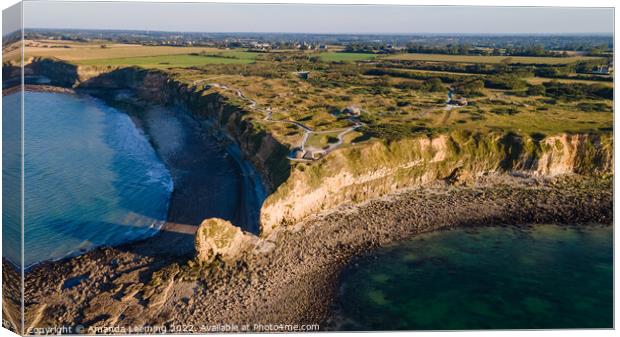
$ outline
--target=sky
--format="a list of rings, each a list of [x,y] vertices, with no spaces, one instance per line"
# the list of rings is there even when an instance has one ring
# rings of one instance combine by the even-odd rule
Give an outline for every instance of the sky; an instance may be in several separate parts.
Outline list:
[[[3,37],[18,30],[21,28],[21,8],[20,4],[16,4],[12,6],[3,10],[2,15],[2,27]]]
[[[356,5],[245,4],[169,3],[51,2],[26,1],[24,5],[24,28],[125,29],[194,32],[281,32],[304,33],[389,33],[404,34],[427,33],[547,34],[562,33],[613,33],[613,8],[505,7],[478,7],[456,6],[445,7]]]

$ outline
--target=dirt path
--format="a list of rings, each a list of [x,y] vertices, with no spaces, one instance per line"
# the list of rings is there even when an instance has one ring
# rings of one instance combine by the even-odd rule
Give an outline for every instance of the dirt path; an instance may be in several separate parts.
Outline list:
[[[271,108],[259,108],[256,101],[246,96],[241,90],[229,87],[229,86],[217,83],[208,83],[209,86],[234,92],[236,96],[248,102],[248,107],[253,110],[261,112],[265,115],[263,120],[269,122],[290,124],[296,126],[302,130],[303,134],[298,146],[297,146],[303,153],[306,149],[306,145],[309,137],[313,134],[326,134],[341,131],[337,136],[338,141],[328,145],[327,149],[313,149],[314,152],[324,155],[339,148],[343,144],[345,135],[365,125],[365,124],[354,117],[347,118],[349,122],[353,123],[353,126],[347,128],[330,130],[316,131],[304,124],[300,122],[284,119],[273,119]],[[289,157],[289,160],[300,160],[297,158]],[[193,84],[197,84],[201,81],[198,81]],[[309,160],[315,160],[313,158]]]

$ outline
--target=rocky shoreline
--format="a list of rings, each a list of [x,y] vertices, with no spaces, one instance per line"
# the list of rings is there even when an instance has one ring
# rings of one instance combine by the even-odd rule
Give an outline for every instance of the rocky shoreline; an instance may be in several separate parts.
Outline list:
[[[226,324],[243,328],[243,324],[250,324],[252,329],[265,329],[272,324],[320,324],[323,330],[330,328],[330,306],[334,298],[341,271],[351,258],[361,253],[429,231],[467,226],[527,226],[538,223],[571,226],[594,224],[612,225],[613,217],[613,192],[610,178],[589,178],[572,175],[546,180],[497,175],[483,178],[473,185],[459,187],[441,183],[405,191],[357,205],[346,205],[334,211],[316,216],[290,227],[278,229],[235,263],[225,264],[217,261],[207,266],[199,266],[189,254],[177,257],[163,256],[143,241],[123,247],[101,248],[78,257],[38,266],[26,274],[26,327],[69,326],[99,327],[108,329],[135,326],[165,327],[167,332],[207,332],[215,326]]]
[[[15,86],[7,88],[2,90],[2,96],[5,96],[17,93],[23,91],[45,92],[58,93],[63,93],[72,94],[76,92],[75,89],[56,86],[48,85],[38,85],[26,84],[23,86]]]
[[[73,332],[100,333],[128,333],[128,327],[159,327],[158,331],[132,331],[137,332],[217,332],[217,326],[232,325],[243,331],[243,324],[251,324],[251,330],[266,330],[272,324],[319,324],[323,330],[332,327],[330,308],[335,295],[341,270],[354,257],[378,247],[409,238],[428,231],[466,226],[526,226],[539,223],[565,225],[611,224],[613,220],[613,192],[611,178],[570,175],[549,179],[511,176],[506,173],[477,178],[460,187],[441,181],[377,198],[357,205],[347,204],[295,223],[273,229],[267,237],[256,238],[256,246],[230,264],[218,260],[208,265],[201,265],[194,260],[194,233],[202,218],[194,212],[204,204],[192,190],[193,184],[191,178],[179,186],[176,181],[171,203],[169,221],[160,232],[151,238],[114,247],[103,247],[76,257],[40,264],[27,271],[25,282],[25,328],[62,327],[93,329]],[[188,161],[195,155],[195,149],[185,149]],[[12,268],[4,262],[5,278]]]
[[[234,202],[230,201],[231,206],[211,201],[214,184],[219,184],[225,177],[208,178],[204,171],[209,157],[197,158],[196,152],[205,156],[205,152],[224,153],[239,166],[241,185],[260,184],[260,176],[248,172],[251,168],[235,153],[231,153],[233,145],[220,144],[199,121],[180,109],[174,112],[174,122],[180,123],[177,134],[162,131],[169,128],[170,116],[165,116],[160,113],[164,108],[136,100],[124,101],[113,101],[100,96],[109,104],[127,112],[137,126],[146,134],[156,151],[171,173],[174,181],[174,188],[171,194],[167,220],[159,231],[154,236],[120,245],[113,248],[135,256],[144,257],[149,266],[156,269],[174,262],[184,262],[193,257],[194,245],[194,234],[198,226],[216,208],[233,207]],[[255,214],[255,221],[258,221],[259,200],[254,200],[250,194],[258,190],[253,186],[235,192],[241,195],[234,197],[243,201],[242,206],[231,215],[237,217],[242,222],[247,220],[247,213]],[[19,326],[19,316],[20,298],[19,289],[13,287],[5,293],[4,298],[10,305],[4,306],[7,315],[12,326]],[[74,94],[82,92],[97,96],[95,92],[45,85],[27,85],[23,88],[28,91]],[[82,255],[63,259],[56,261],[47,261],[29,268],[24,273],[29,276],[50,267],[64,265],[82,257]],[[5,279],[20,279],[19,273],[9,261],[3,261]],[[4,95],[20,91],[22,87],[14,87],[2,91]],[[95,254],[108,251],[107,246],[93,250]],[[30,301],[26,293],[26,308]],[[173,149],[169,146],[173,143],[177,143]],[[246,189],[250,192],[244,193]]]

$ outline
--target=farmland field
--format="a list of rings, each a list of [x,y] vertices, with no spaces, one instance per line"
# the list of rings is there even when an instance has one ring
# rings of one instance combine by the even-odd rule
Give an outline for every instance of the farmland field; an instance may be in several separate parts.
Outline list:
[[[481,56],[459,55],[432,54],[412,53],[408,53],[406,54],[397,54],[385,57],[386,59],[395,60],[426,61],[447,62],[470,63],[501,63],[503,62],[513,64],[567,64],[576,62],[582,60],[588,60],[597,59],[594,57],[579,56],[565,57],[536,57],[514,56]]]
[[[176,55],[202,54],[222,58],[253,60],[261,53],[248,52],[244,50],[226,50],[214,48],[202,47],[147,46],[132,44],[77,43],[65,41],[34,41],[26,40],[24,52],[27,59],[33,57],[52,57],[81,64],[92,64],[101,65],[110,60],[111,65],[124,65],[139,62],[147,64],[159,64],[157,60],[145,58],[152,57],[168,57]],[[246,61],[226,61],[213,58],[210,62],[204,61],[198,63],[205,64],[215,63],[219,64],[242,63],[250,63]],[[20,50],[16,49],[4,55],[5,61],[19,56]],[[182,63],[190,61],[188,58],[173,60]],[[134,58],[143,58],[146,60],[132,59]],[[170,62],[165,60],[163,62]]]
[[[93,59],[121,58],[147,56],[168,55],[198,53],[202,52],[209,53],[214,53],[223,51],[215,48],[193,47],[152,46],[145,46],[129,44],[107,44],[103,49],[101,44],[88,44],[66,43],[62,44],[58,43],[57,44],[25,41],[25,58],[34,57],[53,57],[67,61],[75,61]]]
[[[504,61],[508,58],[515,63],[546,63],[571,62],[588,58],[577,55],[565,58],[450,55],[438,54],[398,54],[392,55],[365,53],[324,52],[277,49],[272,52],[250,52],[245,48],[230,49],[162,46],[145,46],[115,43],[77,43],[61,41],[28,40],[25,53],[51,56],[74,64],[113,67],[135,66],[166,70],[174,79],[187,83],[218,83],[229,88],[239,89],[260,108],[270,108],[275,120],[290,120],[302,123],[315,131],[328,133],[312,134],[307,143],[309,147],[324,148],[339,132],[330,132],[352,126],[347,120],[337,118],[331,113],[350,105],[362,106],[366,112],[363,118],[370,126],[359,130],[364,136],[355,143],[368,141],[372,138],[393,138],[410,137],[420,132],[446,132],[458,130],[476,130],[483,133],[494,130],[527,134],[538,132],[550,135],[566,132],[599,132],[606,129],[613,118],[609,102],[587,94],[576,99],[560,99],[543,91],[536,94],[526,93],[527,87],[500,90],[482,86],[473,94],[460,94],[468,100],[468,106],[455,110],[445,109],[448,87],[464,86],[473,81],[482,81],[487,75],[437,70],[384,67],[380,64],[365,65],[363,61],[375,59],[418,59],[421,63],[460,62],[495,63]],[[302,134],[295,126],[278,123],[265,123],[265,127],[281,142],[292,146],[298,144]],[[529,85],[542,85],[548,82],[575,83],[613,88],[613,83],[570,79],[550,79],[530,76],[521,78]],[[234,90],[215,89],[246,109],[259,121],[265,116],[259,111],[254,111],[247,100],[239,99]],[[302,79],[295,75],[297,68],[309,71],[309,79]],[[439,82],[439,88],[432,88],[430,84],[435,76]],[[351,134],[344,143],[349,143],[355,135]],[[375,74],[369,70],[386,70]]]
[[[247,64],[255,61],[251,58],[239,58],[212,56],[190,55],[185,55],[165,55],[157,56],[137,57],[102,59],[96,59],[76,61],[74,62],[78,64],[116,66],[139,66],[149,68],[158,68],[181,67],[200,66],[208,64]]]

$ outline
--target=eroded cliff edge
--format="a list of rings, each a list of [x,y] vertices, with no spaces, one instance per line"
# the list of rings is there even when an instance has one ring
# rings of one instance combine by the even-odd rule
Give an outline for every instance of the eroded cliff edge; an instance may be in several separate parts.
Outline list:
[[[571,173],[586,175],[607,175],[613,172],[613,140],[611,134],[561,134],[538,139],[512,133],[495,132],[487,134],[464,132],[458,132],[431,137],[424,136],[390,143],[376,142],[368,146],[347,148],[330,153],[326,159],[309,166],[298,166],[292,171],[291,176],[280,188],[265,201],[261,213],[261,224],[264,232],[268,232],[281,224],[294,224],[308,215],[328,209],[348,201],[363,201],[407,187],[418,186],[439,180],[444,180],[456,184],[465,184],[473,182],[479,177],[491,173],[506,173],[542,177],[549,177]]]
[[[362,202],[403,188],[414,187],[441,180],[456,184],[466,184],[489,173],[505,173],[541,177],[549,177],[572,173],[590,176],[608,175],[613,173],[613,137],[611,133],[583,134],[528,135],[502,131],[485,133],[461,131],[387,142],[377,141],[342,148],[319,160],[307,163],[291,163],[287,157],[290,145],[280,142],[246,111],[227,96],[207,86],[196,86],[173,79],[164,71],[143,69],[135,67],[118,69],[77,66],[49,59],[35,59],[27,67],[26,75],[46,76],[52,84],[116,95],[124,90],[131,90],[139,99],[159,104],[181,106],[196,116],[212,122],[214,129],[239,145],[245,157],[260,171],[269,194],[261,209],[261,235],[266,236],[276,228],[297,223],[310,216],[348,202]]]

